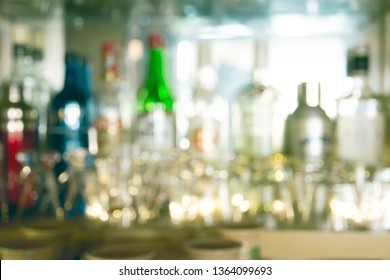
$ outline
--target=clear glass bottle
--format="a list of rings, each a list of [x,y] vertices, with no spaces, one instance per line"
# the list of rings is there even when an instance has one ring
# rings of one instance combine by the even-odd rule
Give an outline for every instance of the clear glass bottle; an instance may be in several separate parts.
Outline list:
[[[192,155],[201,159],[206,160],[220,159],[221,155],[226,154],[227,150],[229,119],[229,105],[227,100],[216,91],[217,76],[211,60],[212,54],[211,43],[206,41],[200,41],[198,47],[198,63],[197,78],[193,96],[189,102],[188,111],[186,112],[188,120],[188,128],[187,137],[189,145],[189,150]]]
[[[95,164],[95,157],[89,153],[87,149],[83,148],[70,150],[63,155],[68,164],[68,168],[67,172],[69,175],[68,186],[63,206],[65,217],[69,219],[80,219],[97,220],[97,221],[106,219],[107,213],[106,211],[107,207],[101,202],[103,201],[99,198],[104,195],[100,192],[102,191]]]
[[[287,115],[287,111],[283,103],[280,92],[268,85],[264,78],[267,55],[265,42],[260,41],[256,41],[254,45],[255,53],[255,66],[253,72],[253,78],[252,82],[242,89],[236,97],[233,103],[232,110],[233,117],[232,121],[233,137],[233,145],[235,153],[253,158],[265,158],[283,152],[285,127]]]
[[[360,164],[374,164],[382,160],[385,153],[385,112],[383,106],[379,100],[375,98],[372,91],[369,86],[368,76],[369,72],[369,61],[368,48],[364,46],[355,48],[350,51],[348,57],[348,74],[353,80],[353,88],[349,95],[338,100],[337,109],[337,125],[336,130],[337,152],[339,159],[350,162]]]
[[[332,157],[333,145],[333,137],[332,124],[330,119],[320,105],[320,83],[303,83],[299,85],[298,92],[298,106],[294,112],[289,117],[288,126],[290,143],[292,156],[295,162],[300,165],[311,165],[310,170],[316,169],[322,167],[325,163],[329,163]]]
[[[158,151],[168,150],[175,147],[175,126],[174,109],[175,99],[168,85],[165,72],[166,71],[165,44],[163,36],[158,33],[154,33],[149,36],[149,60],[148,71],[143,85],[139,91],[136,100],[137,121],[136,140],[141,150]]]
[[[95,112],[96,114],[93,121],[93,127],[96,132],[97,151],[96,152],[101,155],[106,155],[110,153],[112,149],[118,146],[123,141],[123,129],[122,125],[119,94],[120,88],[118,73],[119,69],[118,61],[115,44],[112,42],[105,42],[103,45],[103,82],[97,91],[97,94],[95,98],[96,104]],[[90,144],[90,150],[92,148]]]
[[[329,174],[332,157],[333,147],[333,135],[332,122],[320,105],[320,99],[321,95],[319,83],[301,83],[298,88],[298,106],[294,112],[289,116],[287,124],[289,150],[291,153],[291,158],[295,165],[294,182],[295,206],[295,221],[301,227],[316,229],[325,229],[330,227],[329,202],[331,194],[331,183],[329,179]]]

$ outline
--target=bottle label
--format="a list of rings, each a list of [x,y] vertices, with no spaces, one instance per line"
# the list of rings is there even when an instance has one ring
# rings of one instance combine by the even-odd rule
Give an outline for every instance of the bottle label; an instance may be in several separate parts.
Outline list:
[[[331,138],[325,135],[320,135],[316,136],[311,136],[304,138],[300,138],[298,141],[299,145],[299,149],[301,152],[300,154],[304,160],[309,161],[316,160],[320,160],[326,158],[328,158],[331,154]]]
[[[113,146],[117,145],[121,142],[122,138],[122,128],[121,119],[119,114],[102,114],[95,119],[94,124],[97,134],[97,139],[98,151],[99,153],[108,154]]]
[[[301,158],[306,161],[319,160],[330,157],[332,152],[332,145],[331,128],[325,124],[322,120],[318,119],[307,119],[301,123],[293,133],[297,133],[297,141],[293,144],[298,145],[295,147],[294,154],[299,158]]]
[[[190,144],[190,148],[193,152],[201,154],[209,155],[216,152],[220,146],[218,144],[220,140],[219,137],[220,137],[219,133],[220,127],[219,122],[213,119],[199,118],[195,118],[191,120],[190,119],[189,138]]]
[[[382,116],[370,117],[358,115],[360,116],[339,117],[337,129],[339,157],[344,160],[368,162],[377,162],[383,156],[384,150],[384,117]]]
[[[280,116],[274,112],[275,109],[271,106],[267,107],[263,105],[259,104],[259,106],[251,108],[249,111],[243,112],[243,121],[241,129],[244,134],[240,136],[243,137],[242,149],[249,154],[257,156],[269,156],[282,150],[283,134],[284,127],[279,126],[284,123]],[[261,107],[261,110],[257,109]]]
[[[18,152],[25,150],[37,149],[38,145],[38,130],[27,130],[23,129],[23,123],[18,120],[8,121],[8,130],[1,129],[0,136],[3,141],[1,154],[2,158],[2,167],[4,171],[7,197],[8,203],[14,205],[18,204],[22,190],[22,180],[21,176],[22,164],[17,159]],[[27,205],[32,205],[32,188],[26,198]]]
[[[174,119],[171,113],[167,112],[163,109],[157,109],[153,111],[139,117],[138,122],[138,142],[140,149],[145,150],[150,150],[154,151],[159,150],[168,150],[174,148],[175,138],[175,130]]]
[[[81,107],[78,103],[68,103],[64,108],[59,109],[56,113],[51,116],[51,125],[49,129],[48,133],[51,138],[51,143],[52,147],[62,152],[68,151],[70,150],[88,146],[88,135],[87,118],[85,109]]]

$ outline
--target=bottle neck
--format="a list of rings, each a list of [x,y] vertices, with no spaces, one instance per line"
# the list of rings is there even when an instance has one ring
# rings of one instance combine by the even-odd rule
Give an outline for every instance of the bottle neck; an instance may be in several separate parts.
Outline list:
[[[307,96],[306,92],[300,92],[298,95],[298,106],[300,107],[304,106],[308,106],[307,101]]]
[[[23,77],[30,73],[32,64],[32,57],[29,55],[27,46],[25,45],[20,45],[18,44],[14,46],[13,63],[12,75],[14,78],[18,78]]]
[[[148,73],[146,82],[149,83],[154,82],[161,83],[165,83],[165,73],[164,75],[165,64],[164,49],[161,47],[155,47],[150,49],[149,60]]]
[[[351,95],[354,97],[360,98],[363,97],[369,97],[370,93],[368,76],[366,72],[359,72],[361,73],[357,73],[352,76],[351,77],[353,81],[353,85]]]
[[[45,76],[43,74],[45,66],[44,64],[43,51],[40,49],[34,49],[33,52],[33,68],[35,76],[39,76],[41,77]]]
[[[104,77],[103,78],[104,82],[109,84],[110,83],[115,83],[113,82],[118,81],[119,77],[117,71],[115,71],[112,69],[105,69],[104,73]]]
[[[108,45],[104,45],[103,48],[103,79],[105,83],[112,83],[118,80],[119,78],[119,63],[116,51],[115,50],[114,45],[110,44]]]
[[[252,72],[252,78],[254,82],[255,83],[259,84],[263,84],[267,83],[266,71],[267,67],[267,62],[268,50],[267,45],[265,41],[259,40],[254,43],[254,64]]]
[[[17,103],[21,103],[24,101],[22,91],[23,93],[23,84],[19,83],[9,82],[3,85],[4,98],[10,103],[16,104]]]
[[[92,96],[94,90],[93,87],[92,74],[92,70],[90,64],[86,61],[84,61],[80,66],[79,64],[79,69],[76,68],[75,73],[76,73],[75,77],[76,81],[76,86],[81,93],[85,96],[86,99],[90,99]]]
[[[212,63],[212,54],[211,47],[210,43],[206,42],[202,42],[199,44],[198,53],[197,79],[196,84],[198,90],[195,92],[205,92],[214,93],[217,82],[217,76],[214,67]]]
[[[72,64],[74,63],[67,63],[66,65],[65,76],[64,85],[64,89],[70,89],[73,91],[76,87],[76,72],[75,65]]]
[[[310,107],[316,107],[320,106],[321,90],[320,84],[315,82],[307,82],[300,84],[298,87],[298,106],[303,107],[303,106]]]

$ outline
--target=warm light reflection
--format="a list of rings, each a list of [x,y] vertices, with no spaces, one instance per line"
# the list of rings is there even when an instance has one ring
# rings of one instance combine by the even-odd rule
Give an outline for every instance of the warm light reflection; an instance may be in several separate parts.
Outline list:
[[[133,61],[140,61],[143,57],[144,56],[143,43],[138,39],[133,39],[128,42],[127,51],[128,57]]]
[[[241,193],[237,193],[233,195],[231,199],[232,204],[235,206],[240,206],[241,204],[244,200],[244,198],[242,194]]]
[[[194,51],[194,45],[190,42],[185,40],[178,43],[177,48],[176,54],[177,58],[176,72],[176,76],[179,81],[190,81],[193,77],[192,69],[188,66],[195,65],[195,59],[193,55]],[[185,61],[185,63],[182,62]]]
[[[100,202],[95,202],[88,205],[87,204],[86,211],[86,216],[93,219],[101,219],[101,214],[105,212],[104,211]]]

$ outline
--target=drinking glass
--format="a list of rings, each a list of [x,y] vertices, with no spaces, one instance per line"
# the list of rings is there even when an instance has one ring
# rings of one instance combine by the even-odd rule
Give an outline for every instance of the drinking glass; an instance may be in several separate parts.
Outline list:
[[[16,159],[22,166],[20,174],[20,179],[22,184],[22,188],[15,217],[18,220],[25,218],[34,218],[41,217],[52,218],[61,221],[64,217],[64,212],[59,200],[59,188],[53,169],[56,163],[60,160],[59,152],[50,151],[24,150],[16,154]]]
[[[64,156],[69,165],[68,171],[66,172],[67,180],[67,191],[64,204],[64,210],[67,218],[86,218],[92,221],[93,220],[99,221],[106,220],[107,214],[101,199],[101,189],[94,163],[95,159],[94,155],[90,154],[87,149],[81,148],[67,152]]]
[[[380,221],[382,213],[380,209],[382,190],[382,185],[380,181],[375,178],[375,173],[379,166],[375,164],[371,165],[339,161],[334,165],[332,177],[337,179],[333,186],[333,194],[330,203],[332,226],[334,230],[338,231],[362,229],[367,230],[372,229]]]
[[[229,187],[231,204],[233,208],[233,222],[249,222],[254,223],[268,229],[279,229],[290,228],[294,225],[295,213],[293,206],[292,170],[284,156],[279,153],[266,159],[247,159],[238,164],[234,162],[230,176],[230,182]]]
[[[374,207],[377,212],[375,212],[381,216],[377,219],[375,223],[372,224],[371,228],[374,230],[390,230],[390,162],[383,162],[376,170],[374,176],[374,180],[380,184],[381,191],[380,198],[374,202],[376,206]]]
[[[133,183],[133,154],[130,147],[122,145],[115,148],[112,153],[107,156],[97,157],[95,160],[95,165],[101,189],[100,198],[101,203],[107,214],[105,220],[111,225],[123,227],[128,227],[137,222],[137,209],[136,207],[138,191],[137,187]]]
[[[164,151],[142,151],[134,155],[134,168],[131,183],[132,184],[131,189],[136,190],[137,210],[137,219],[138,223],[143,224],[157,221],[162,224],[169,222],[168,220],[169,216],[169,190],[168,188],[169,176],[172,164],[178,157],[177,151],[173,150],[168,150]]]
[[[231,211],[229,202],[228,179],[228,173],[227,164],[221,156],[220,162],[212,162],[192,157],[186,153],[182,153],[170,170],[169,191],[170,202],[169,207],[171,223],[181,225],[186,224],[193,225],[203,225],[210,226],[229,221],[231,217]]]
[[[296,207],[295,216],[296,225],[300,228],[307,229],[312,229],[327,230],[331,229],[331,216],[330,203],[333,192],[333,183],[330,174],[330,169],[326,166],[324,166],[320,169],[315,168],[311,170],[310,166],[312,165],[300,164],[296,164],[294,172],[294,192],[295,196],[294,201]]]

